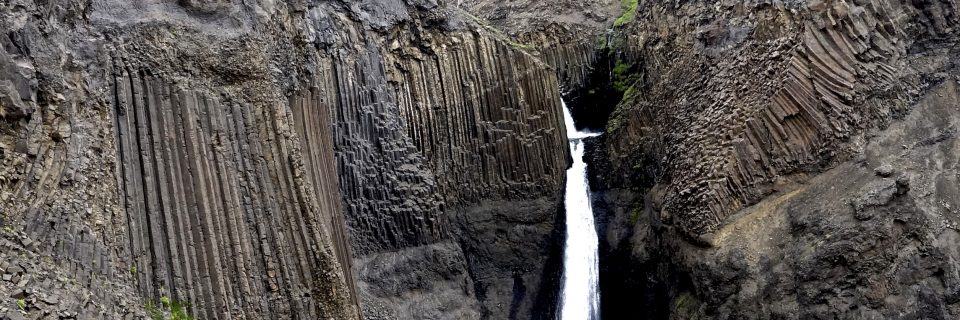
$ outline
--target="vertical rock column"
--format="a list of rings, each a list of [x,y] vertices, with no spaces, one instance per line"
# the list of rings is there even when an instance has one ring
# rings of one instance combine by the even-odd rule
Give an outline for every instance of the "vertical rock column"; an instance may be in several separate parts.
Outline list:
[[[559,261],[550,262],[551,255],[559,256],[552,246],[563,241],[556,225],[567,158],[558,82],[554,70],[533,57],[480,33],[455,33],[448,38],[449,42],[430,53],[406,52],[398,57],[421,56],[425,59],[399,58],[387,64],[396,87],[397,100],[406,131],[436,176],[453,226],[452,230],[465,255],[478,297],[483,306],[483,314],[493,319],[512,318],[550,317],[549,309],[553,307]]]
[[[296,315],[308,318],[348,318],[355,317],[337,256],[329,245],[337,229],[328,225],[339,210],[336,179],[319,179],[300,159],[300,148],[284,102],[269,101],[252,104],[209,90],[188,90],[136,69],[122,66],[115,71],[115,121],[122,190],[129,228],[131,267],[142,295],[146,297],[163,297],[188,305],[196,318],[284,318]],[[312,160],[329,160],[330,146],[321,142],[314,151],[308,144],[311,162],[323,173],[330,169]],[[293,106],[301,106],[304,99],[294,98]]]

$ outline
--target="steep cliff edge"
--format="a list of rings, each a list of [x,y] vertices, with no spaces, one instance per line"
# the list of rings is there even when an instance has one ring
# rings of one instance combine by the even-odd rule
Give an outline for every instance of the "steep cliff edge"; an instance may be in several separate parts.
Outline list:
[[[861,1],[708,3],[692,2],[669,4],[641,0],[629,22],[617,27],[608,46],[616,58],[610,80],[621,83],[624,97],[607,123],[607,135],[593,147],[595,175],[596,204],[606,220],[601,284],[605,315],[621,315],[639,304],[628,295],[637,291],[649,317],[738,319],[743,318],[955,318],[958,314],[956,258],[956,179],[954,123],[960,114],[956,108],[956,2]]]
[[[296,8],[264,6],[245,7],[222,3],[185,3],[63,2],[40,4],[21,2],[4,4],[4,141],[3,145],[4,175],[4,274],[21,280],[3,282],[4,302],[4,315],[37,317],[50,312],[65,317],[96,317],[153,316],[158,313],[187,314],[200,318],[268,318],[298,316],[324,318],[356,318],[358,312],[349,269],[349,252],[344,252],[340,200],[329,133],[323,135],[327,141],[300,144],[290,113],[291,108],[311,104],[313,96],[298,83],[278,81],[282,71],[268,64],[271,59],[297,61],[296,34],[267,38],[254,36],[254,24],[273,31],[295,22],[282,19]],[[307,167],[325,174],[324,180],[306,181]],[[327,157],[320,159],[302,157],[304,148]]]
[[[557,78],[549,67],[439,3],[387,1],[336,2],[126,1],[16,1],[0,5],[3,27],[0,88],[2,239],[0,255],[0,316],[36,318],[47,314],[85,318],[115,318],[189,314],[198,318],[357,318],[361,312],[366,319],[550,317],[556,292],[559,193],[566,161]]]
[[[601,293],[604,318],[832,319],[837,318],[953,319],[960,316],[958,146],[960,71],[956,66],[959,6],[953,1],[585,1],[443,2],[411,0],[315,1],[14,1],[0,4],[0,300],[0,318],[134,318],[190,315],[196,318],[465,319],[554,318],[563,224],[561,188],[568,157],[557,88],[562,88],[581,127],[606,128],[605,136],[587,139],[594,202],[601,239]]]

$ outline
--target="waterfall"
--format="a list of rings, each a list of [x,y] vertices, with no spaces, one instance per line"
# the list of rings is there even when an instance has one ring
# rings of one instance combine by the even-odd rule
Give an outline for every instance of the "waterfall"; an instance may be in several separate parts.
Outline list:
[[[564,252],[564,263],[562,289],[560,303],[560,320],[599,320],[598,257],[598,240],[590,200],[586,172],[587,167],[583,160],[584,148],[582,138],[600,135],[596,133],[576,130],[572,117],[564,101],[563,111],[573,164],[567,171],[565,203],[566,219],[566,240]]]

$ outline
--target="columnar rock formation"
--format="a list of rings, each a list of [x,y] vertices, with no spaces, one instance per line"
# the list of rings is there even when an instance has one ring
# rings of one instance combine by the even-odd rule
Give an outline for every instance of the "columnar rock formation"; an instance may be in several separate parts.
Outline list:
[[[585,141],[600,234],[602,313],[605,317],[698,318],[957,318],[960,313],[958,162],[958,5],[953,1],[816,1],[674,2],[642,0],[436,2],[429,0],[305,1],[13,0],[0,3],[0,308],[0,318],[138,318],[189,314],[197,318],[468,319],[553,318],[556,307],[562,237],[561,184],[569,160],[557,89],[566,93],[579,124],[609,132]]]
[[[0,314],[59,312],[65,316],[113,318],[174,310],[177,304],[197,318],[355,318],[361,310],[367,319],[525,317],[551,312],[557,266],[546,267],[559,231],[555,226],[566,158],[556,76],[545,64],[499,40],[438,3],[365,2],[312,4],[299,1],[245,4],[198,1],[183,2],[63,1],[41,4],[17,1],[3,5],[2,96],[2,207],[3,245],[0,292],[12,292]]]
[[[610,45],[623,69],[619,79],[632,79],[607,127],[609,135],[594,148],[597,172],[598,205],[607,213],[604,291],[606,315],[635,309],[636,301],[620,299],[617,293],[644,290],[651,317],[766,318],[888,318],[900,316],[943,319],[957,317],[957,277],[951,262],[957,259],[954,222],[958,218],[950,199],[957,198],[950,177],[955,172],[951,123],[959,116],[950,99],[955,95],[956,4],[952,2],[861,1],[706,3],[665,4],[641,0],[634,21],[616,30]],[[920,163],[941,163],[932,167]]]
[[[699,234],[713,230],[731,213],[766,196],[777,177],[800,171],[814,170],[833,160],[842,160],[848,153],[843,143],[862,130],[885,121],[905,108],[912,79],[897,79],[905,67],[900,61],[909,46],[922,42],[922,38],[907,38],[908,26],[894,22],[913,15],[901,6],[882,3],[851,4],[842,1],[807,6],[786,4],[769,7],[733,6],[719,13],[708,13],[706,8],[693,5],[683,8],[683,13],[709,19],[715,23],[675,24],[670,18],[644,13],[636,24],[646,29],[683,30],[693,42],[678,39],[629,37],[621,45],[634,56],[642,57],[642,71],[651,88],[636,92],[637,100],[656,101],[662,93],[685,92],[687,100],[668,110],[660,109],[658,103],[651,103],[638,112],[623,111],[624,117],[637,116],[636,121],[624,121],[615,126],[615,136],[628,136],[661,123],[682,123],[687,129],[656,136],[666,145],[682,144],[689,147],[665,149],[668,183],[679,192],[670,192],[664,200],[664,212],[677,214],[676,220],[685,230]],[[618,138],[613,146],[623,154],[638,146],[631,141],[621,146]],[[739,16],[738,9],[757,13],[758,18],[748,20]],[[935,35],[934,30],[914,30],[915,33]],[[674,57],[668,60],[663,56],[667,51]],[[692,61],[677,65],[676,59]],[[749,78],[738,75],[753,74]]]
[[[327,316],[348,317],[339,305],[351,293],[344,289],[344,274],[331,254],[332,230],[341,226],[339,197],[331,155],[323,163],[307,162],[312,166],[321,166],[326,178],[306,184],[304,164],[293,161],[300,146],[291,141],[291,121],[285,112],[290,107],[282,102],[264,103],[260,109],[242,101],[221,101],[216,95],[179,89],[145,73],[127,72],[121,67],[113,85],[119,170],[124,208],[126,212],[131,266],[142,297],[164,296],[193,306],[197,316],[206,318],[249,317],[280,317],[293,314],[315,317]],[[331,142],[303,145],[314,152],[332,155]],[[293,107],[302,106],[301,98],[293,98]]]

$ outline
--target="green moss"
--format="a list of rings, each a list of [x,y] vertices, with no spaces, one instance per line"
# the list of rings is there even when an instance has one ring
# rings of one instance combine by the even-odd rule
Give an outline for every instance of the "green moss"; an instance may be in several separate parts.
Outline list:
[[[168,296],[162,296],[160,300],[161,306],[159,307],[150,301],[144,306],[151,320],[193,320],[193,317],[189,315],[187,306],[179,302],[171,300]]]
[[[164,316],[163,311],[151,302],[147,302],[145,306],[145,308],[151,320],[164,320]]]
[[[16,301],[17,306],[20,310],[25,311],[26,309],[26,300],[22,298],[21,298]]]
[[[604,35],[603,35],[598,38],[597,48],[600,50],[604,50],[607,49],[609,44],[608,45],[607,37]]]
[[[636,207],[631,210],[629,220],[630,218],[631,225],[635,225],[639,220],[642,215],[642,207]]]
[[[623,93],[627,92],[639,78],[639,76],[631,71],[633,66],[620,61],[618,61],[612,70],[613,82],[613,86],[616,91]],[[628,96],[624,93],[625,98]]]
[[[514,41],[510,41],[509,44],[513,47],[519,49],[528,50],[532,50],[536,47],[530,44],[527,44]]]
[[[130,270],[131,274],[137,275],[136,274],[138,273],[138,269],[136,265],[131,265]]]
[[[680,319],[688,319],[693,320],[700,319],[698,312],[700,303],[696,297],[689,291],[684,291],[674,299],[674,312],[678,317]]]
[[[622,0],[621,2],[623,10],[624,10],[621,16],[616,19],[614,23],[614,27],[619,27],[624,25],[634,20],[636,16],[636,12],[638,5],[638,0]]]
[[[193,320],[193,318],[189,315],[187,311],[187,307],[177,302],[173,302],[170,304],[171,320]]]

